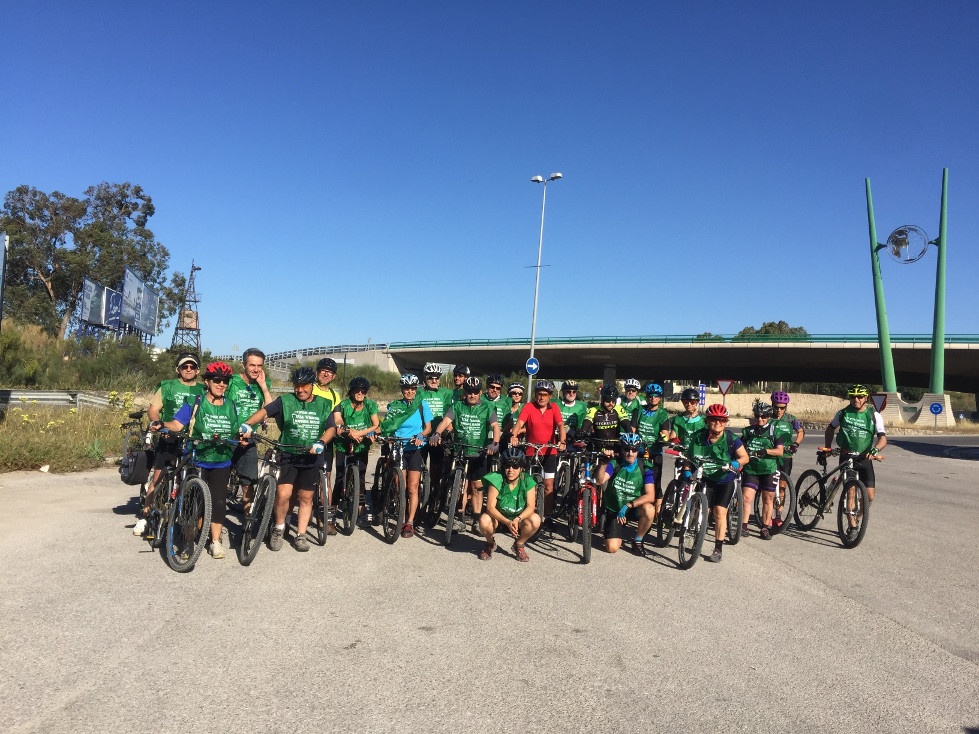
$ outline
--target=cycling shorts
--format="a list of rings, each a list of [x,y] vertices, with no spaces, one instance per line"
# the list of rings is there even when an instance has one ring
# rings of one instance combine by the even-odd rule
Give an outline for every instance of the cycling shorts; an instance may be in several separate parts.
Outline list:
[[[789,457],[782,457],[779,469],[780,479],[788,480],[792,473],[793,465],[793,459],[790,455]]]
[[[291,485],[296,489],[303,491],[312,491],[317,489],[320,478],[320,470],[316,465],[308,466],[300,466],[285,464],[280,467],[280,472],[278,482],[279,485]]]
[[[158,441],[155,451],[153,469],[162,469],[176,464],[180,456],[181,441],[173,439],[169,439],[161,436]]]
[[[557,462],[558,458],[556,454],[549,454],[542,457],[543,474],[543,478],[548,479],[554,479],[557,467]]]
[[[627,524],[619,523],[617,513],[605,508],[604,529],[604,537],[606,541],[612,539],[623,539],[627,531],[633,534],[629,537],[635,537],[635,533],[631,530],[627,530]],[[630,508],[627,512],[626,516],[627,520],[634,521],[638,521],[638,511],[634,508]]]
[[[466,472],[466,478],[470,480],[477,481],[481,480],[483,476],[487,473],[487,457],[483,456],[475,457],[468,461],[468,468]]]
[[[875,474],[873,464],[873,460],[869,458],[859,459],[854,458],[854,466],[858,474],[860,481],[862,481],[866,487],[875,487]],[[846,457],[841,454],[839,464],[845,463]]]
[[[716,483],[706,479],[706,484],[709,507],[728,507],[734,494],[735,488],[735,482],[733,479],[728,481]]]
[[[236,470],[241,484],[244,485],[251,485],[257,482],[258,474],[258,464],[257,449],[254,443],[250,443],[246,446],[239,445],[235,447],[232,459],[232,463]]]
[[[750,488],[757,490],[774,492],[778,483],[779,472],[772,473],[774,474],[758,475],[744,473],[742,477],[742,484],[745,489]]]
[[[418,450],[406,451],[403,454],[403,458],[405,471],[420,472],[422,469],[423,460],[422,459],[422,452],[419,448]]]

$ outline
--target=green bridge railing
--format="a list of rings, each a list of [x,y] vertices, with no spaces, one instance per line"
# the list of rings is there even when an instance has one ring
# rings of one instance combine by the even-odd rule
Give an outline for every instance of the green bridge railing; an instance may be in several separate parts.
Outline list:
[[[877,334],[756,334],[747,336],[729,335],[713,335],[709,336],[689,335],[601,336],[545,338],[535,340],[535,346],[554,345],[563,346],[581,344],[705,344],[725,342],[738,343],[877,343]],[[529,338],[441,340],[408,342],[390,342],[388,350],[478,347],[529,346]],[[931,344],[932,338],[931,334],[891,334],[891,344]],[[944,344],[979,344],[979,334],[946,334]]]

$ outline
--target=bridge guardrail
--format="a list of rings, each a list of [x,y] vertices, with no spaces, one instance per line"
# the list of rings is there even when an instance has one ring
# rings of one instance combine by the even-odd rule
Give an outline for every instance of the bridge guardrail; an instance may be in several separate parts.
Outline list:
[[[80,391],[26,390],[0,390],[0,405],[8,406],[23,403],[60,407],[73,407],[77,409],[83,406],[96,407],[110,407],[110,401],[100,396]]]

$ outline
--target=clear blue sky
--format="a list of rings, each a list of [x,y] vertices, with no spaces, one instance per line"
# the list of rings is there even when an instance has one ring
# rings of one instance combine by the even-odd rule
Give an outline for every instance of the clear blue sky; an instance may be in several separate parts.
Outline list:
[[[112,3],[8,3],[0,73],[0,190],[25,184],[75,195],[99,181],[139,183],[153,198],[157,212],[149,224],[183,272],[197,259],[203,344],[217,354],[257,344],[268,351],[332,343],[529,336],[542,190],[529,178],[561,171],[565,179],[548,185],[537,337],[722,332],[781,318],[815,333],[875,331],[863,178],[871,178],[880,241],[898,225],[916,223],[937,238],[942,167],[949,167],[948,332],[978,332],[975,302],[979,229],[979,3],[457,3]],[[915,266],[882,263],[892,332],[931,332],[935,250]]]

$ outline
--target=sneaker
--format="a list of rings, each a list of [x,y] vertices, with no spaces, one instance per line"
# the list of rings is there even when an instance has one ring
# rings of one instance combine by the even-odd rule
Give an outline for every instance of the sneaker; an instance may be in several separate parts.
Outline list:
[[[479,556],[480,560],[487,560],[491,559],[492,555],[496,548],[495,540],[492,544],[486,544]]]
[[[305,552],[309,551],[309,544],[307,539],[305,533],[296,535],[293,541],[293,546],[296,551],[301,552]]]
[[[335,525],[333,521],[327,521],[327,536],[337,536],[337,530]]]
[[[530,560],[528,555],[525,550],[524,546],[514,543],[512,549],[516,556],[516,560],[523,562],[527,562]]]
[[[716,563],[722,561],[722,552],[719,548],[715,548],[712,554],[707,559],[708,562]]]
[[[763,540],[771,540],[771,534],[770,530],[767,526],[761,528],[759,533],[759,537]]]
[[[219,559],[223,559],[225,555],[223,543],[221,539],[217,541],[212,541],[210,547],[209,552],[212,558]]]
[[[377,527],[381,525],[381,513],[377,512],[370,512],[369,515],[369,522],[371,526]]]
[[[178,559],[182,562],[187,562],[191,557],[194,553],[195,549],[195,545],[193,541],[188,541],[184,546],[178,554]]]
[[[269,545],[269,549],[272,551],[278,551],[282,548],[284,529],[280,529],[273,527],[270,534]]]
[[[634,555],[642,557],[646,557],[647,553],[642,539],[633,539],[631,549]]]
[[[147,525],[147,520],[144,518],[138,518],[133,528],[132,532],[134,536],[140,536],[146,531]]]
[[[847,540],[851,542],[855,541],[859,535],[859,528],[856,526],[850,527],[847,531]]]
[[[742,529],[741,533],[743,537],[745,537],[749,536],[749,525],[747,522],[743,522],[742,525]]]
[[[414,536],[414,529],[412,523],[405,523],[402,527],[401,534],[401,538],[410,538]]]

